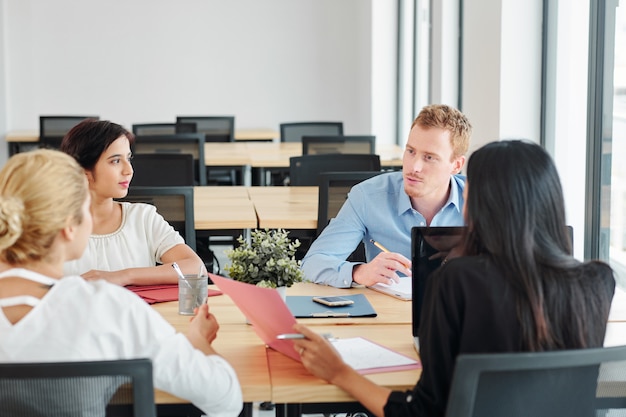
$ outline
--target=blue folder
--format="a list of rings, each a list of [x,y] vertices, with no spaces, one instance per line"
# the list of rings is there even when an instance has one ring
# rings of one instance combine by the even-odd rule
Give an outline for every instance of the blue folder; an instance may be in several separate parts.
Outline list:
[[[356,294],[354,295],[341,295],[341,297],[354,301],[354,303],[346,306],[331,307],[312,301],[313,296],[286,296],[286,303],[293,315],[297,318],[316,318],[325,317],[329,318],[346,317],[375,317],[378,315],[364,294]]]

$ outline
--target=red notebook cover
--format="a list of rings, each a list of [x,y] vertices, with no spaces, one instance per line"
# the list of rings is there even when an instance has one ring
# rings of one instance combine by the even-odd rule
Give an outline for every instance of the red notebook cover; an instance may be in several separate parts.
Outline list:
[[[161,302],[176,301],[178,300],[178,284],[160,284],[156,285],[133,285],[125,287],[137,294],[149,304],[152,304]],[[222,292],[217,290],[209,289],[208,292],[208,296],[215,296],[223,294]]]

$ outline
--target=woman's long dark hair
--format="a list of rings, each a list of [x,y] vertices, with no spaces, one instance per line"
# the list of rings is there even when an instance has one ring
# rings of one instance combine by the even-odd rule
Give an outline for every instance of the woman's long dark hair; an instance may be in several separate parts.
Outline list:
[[[587,283],[580,263],[572,257],[571,239],[567,231],[562,189],[556,168],[551,158],[541,146],[528,142],[516,140],[495,142],[485,145],[471,155],[467,166],[468,188],[466,211],[468,227],[465,250],[467,255],[486,254],[516,289],[517,313],[522,328],[524,348],[533,351],[577,347],[587,347],[597,339],[589,319],[604,314],[606,307],[600,298],[594,300],[594,294],[598,294],[598,288],[587,288],[597,284],[596,280]]]

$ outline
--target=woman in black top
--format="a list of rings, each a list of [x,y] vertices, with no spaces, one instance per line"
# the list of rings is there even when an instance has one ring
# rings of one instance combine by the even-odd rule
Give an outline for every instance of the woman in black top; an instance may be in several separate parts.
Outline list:
[[[444,416],[456,356],[462,353],[536,351],[598,347],[602,346],[615,284],[611,267],[600,261],[581,263],[573,258],[570,240],[566,229],[564,202],[558,173],[549,155],[539,145],[522,141],[501,141],[487,144],[472,154],[468,162],[464,212],[468,229],[461,257],[450,260],[432,275],[426,290],[425,302],[420,329],[422,376],[412,391],[393,392],[364,378],[344,363],[326,340],[301,324],[294,328],[308,338],[295,341],[296,350],[301,352],[303,364],[312,373],[344,389],[377,416]]]

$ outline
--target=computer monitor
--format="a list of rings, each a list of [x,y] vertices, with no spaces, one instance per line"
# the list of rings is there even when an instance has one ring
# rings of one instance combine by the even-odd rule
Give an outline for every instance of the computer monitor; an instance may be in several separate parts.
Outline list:
[[[466,227],[462,226],[456,227],[413,227],[411,235],[412,285],[412,331],[417,349],[418,345],[418,333],[424,296],[425,287],[431,273],[440,266],[442,261],[450,250],[461,243]]]

